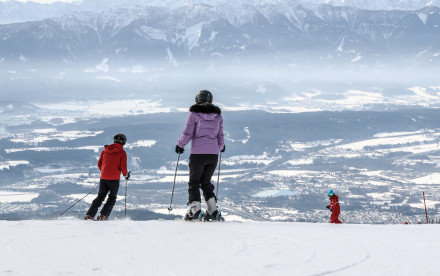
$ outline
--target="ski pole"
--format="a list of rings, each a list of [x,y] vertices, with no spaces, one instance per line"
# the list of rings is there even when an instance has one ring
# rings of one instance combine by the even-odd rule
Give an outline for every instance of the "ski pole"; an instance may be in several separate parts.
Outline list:
[[[90,194],[96,190],[99,186],[99,185],[83,197],[76,202],[71,206],[63,212],[59,215],[61,216],[62,215],[78,203]]]
[[[427,225],[429,223],[428,220],[427,210],[426,206],[425,195],[423,191],[423,196],[425,209],[426,221]]]
[[[125,212],[125,219],[127,216],[127,210],[126,206],[127,200],[127,193],[128,179],[126,179],[125,184],[126,184],[125,195],[125,209],[124,214]],[[128,175],[130,175],[130,171],[129,170]]]
[[[127,218],[127,187],[128,179],[125,179],[125,199],[124,210],[125,218]]]
[[[216,194],[216,202],[218,199],[218,192],[219,184],[220,176],[221,164],[222,152],[220,152],[219,161],[218,177],[217,181]]]
[[[170,207],[168,208],[169,212],[169,214],[172,210],[172,203],[173,197],[175,186],[177,173],[178,165],[180,157],[180,153],[178,153],[178,156],[176,166],[174,180],[172,191],[172,193],[170,203]]]
[[[125,191],[125,200],[124,209],[125,219],[127,216],[127,210],[126,206],[127,198],[127,186],[128,186],[127,184],[128,180],[125,181],[126,186],[125,184],[126,188]]]

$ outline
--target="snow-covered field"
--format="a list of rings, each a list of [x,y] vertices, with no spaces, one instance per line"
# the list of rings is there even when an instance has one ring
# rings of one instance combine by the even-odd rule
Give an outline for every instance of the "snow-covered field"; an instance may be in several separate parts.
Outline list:
[[[197,274],[214,275],[395,275],[438,275],[437,262],[440,256],[440,239],[437,225],[333,225],[329,224],[254,222],[197,223],[174,221],[143,221],[117,220],[105,222],[97,222],[65,219],[45,221],[1,221],[0,249],[0,274],[5,275],[193,275]]]
[[[262,110],[273,113],[292,113],[326,111],[355,110],[367,110],[373,105],[382,105],[421,106],[431,108],[438,108],[440,101],[440,87],[413,87],[401,90],[409,94],[397,95],[384,95],[379,91],[372,91],[348,90],[337,94],[340,99],[327,99],[329,93],[322,91],[313,91],[316,93],[309,93],[304,91],[298,92],[292,92],[292,96],[272,100],[264,104],[236,103],[230,103],[229,99],[231,95],[220,93],[220,98],[217,104],[221,107],[223,111],[237,111]],[[85,102],[77,101],[73,101],[53,103],[41,103],[35,105],[43,110],[48,111],[53,114],[60,112],[64,113],[69,112],[73,118],[65,117],[66,123],[86,116],[91,117],[95,116],[104,117],[147,114],[167,112],[186,112],[187,108],[180,105],[166,105],[167,101],[138,99],[131,99],[129,100],[99,101],[89,101]],[[49,115],[43,119],[49,122],[54,118]]]

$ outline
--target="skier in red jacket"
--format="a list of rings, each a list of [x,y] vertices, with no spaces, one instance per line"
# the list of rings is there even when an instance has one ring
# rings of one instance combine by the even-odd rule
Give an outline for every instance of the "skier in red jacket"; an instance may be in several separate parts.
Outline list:
[[[328,192],[328,195],[330,200],[330,204],[326,206],[332,213],[330,219],[330,223],[343,223],[338,219],[340,212],[340,206],[338,201],[338,197],[335,193],[334,195],[333,189]]]
[[[116,202],[117,195],[119,188],[120,177],[121,171],[127,181],[130,177],[130,175],[127,171],[127,155],[123,147],[126,143],[127,139],[125,135],[119,133],[114,136],[114,144],[110,145],[106,145],[100,156],[99,160],[97,164],[101,172],[99,192],[97,196],[93,201],[84,219],[86,220],[93,219],[102,203],[109,192],[108,198],[96,220],[107,220]]]

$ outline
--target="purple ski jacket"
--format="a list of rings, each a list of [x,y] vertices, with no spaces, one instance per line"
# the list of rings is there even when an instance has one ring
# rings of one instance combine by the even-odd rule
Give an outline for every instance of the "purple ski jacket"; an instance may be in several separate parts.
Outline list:
[[[184,148],[192,140],[191,150],[190,154],[218,154],[221,149],[222,151],[224,144],[223,121],[220,108],[212,104],[196,105],[191,106],[191,107],[183,133],[178,142],[178,147]]]

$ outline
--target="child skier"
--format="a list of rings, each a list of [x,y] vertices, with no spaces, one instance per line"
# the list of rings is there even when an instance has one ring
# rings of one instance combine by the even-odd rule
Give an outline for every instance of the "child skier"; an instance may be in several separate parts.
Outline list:
[[[217,166],[219,151],[224,152],[225,150],[223,128],[223,121],[220,108],[212,104],[213,96],[211,92],[207,90],[201,90],[195,97],[195,104],[190,107],[189,113],[184,131],[175,148],[176,153],[180,154],[184,152],[184,147],[192,140],[189,166],[190,172],[188,186],[189,200],[188,204],[189,208],[185,216],[185,220],[215,220],[223,220],[221,213],[217,210],[216,199],[214,191],[214,186],[211,182],[211,178]],[[201,202],[200,187],[203,191],[203,195],[207,206],[207,210],[205,214],[201,211]]]
[[[101,172],[99,191],[97,196],[93,201],[84,219],[87,220],[92,220],[96,214],[98,210],[108,193],[109,193],[108,198],[96,220],[107,220],[116,202],[117,195],[119,188],[120,177],[121,171],[127,181],[130,177],[130,175],[127,171],[127,155],[123,147],[126,143],[127,139],[125,135],[119,133],[114,136],[114,144],[110,145],[106,145],[100,156],[99,160],[97,164]]]
[[[340,212],[340,206],[338,201],[338,197],[335,193],[334,195],[333,189],[328,192],[328,195],[330,200],[330,204],[326,206],[332,213],[330,219],[330,223],[343,223],[338,219]]]

